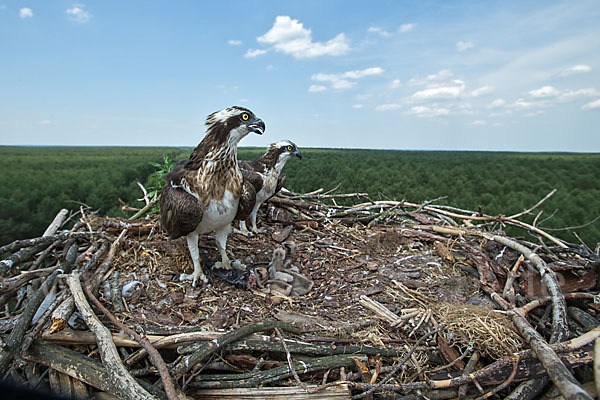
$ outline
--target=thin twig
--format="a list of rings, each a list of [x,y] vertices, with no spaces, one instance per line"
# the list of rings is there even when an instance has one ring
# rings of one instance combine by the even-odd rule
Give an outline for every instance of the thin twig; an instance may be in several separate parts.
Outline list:
[[[513,362],[513,368],[511,373],[507,380],[489,392],[485,393],[484,395],[477,398],[476,400],[482,400],[487,399],[509,386],[513,381],[515,377],[518,370],[518,364],[519,360],[517,356],[515,356],[515,358]]]
[[[419,338],[408,353],[402,358],[394,368],[380,383],[366,391],[360,394],[353,396],[352,399],[359,399],[364,397],[372,393],[376,390],[381,386],[387,383],[402,367],[408,360],[416,350],[419,345],[424,341],[431,336],[439,332],[445,328],[445,326],[441,325],[436,329],[428,332]]]
[[[147,352],[153,364],[158,371],[163,383],[167,397],[171,400],[177,400],[181,397],[178,395],[169,372],[163,359],[159,352],[154,348],[146,336],[142,336],[124,324],[119,320],[107,309],[98,300],[85,285],[81,285],[85,294],[100,311],[112,322],[120,329],[135,339]]]

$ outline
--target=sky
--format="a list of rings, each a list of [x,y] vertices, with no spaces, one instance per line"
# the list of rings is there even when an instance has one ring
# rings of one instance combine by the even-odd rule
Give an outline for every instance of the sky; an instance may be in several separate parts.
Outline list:
[[[264,136],[248,135],[239,146],[264,146],[286,138],[300,147],[359,148],[417,150],[553,151],[600,152],[600,0],[538,1],[518,0],[460,1],[344,0],[150,1],[124,1],[0,0],[0,145],[89,145],[196,146],[204,136],[206,115],[232,105],[248,107],[267,124]]]

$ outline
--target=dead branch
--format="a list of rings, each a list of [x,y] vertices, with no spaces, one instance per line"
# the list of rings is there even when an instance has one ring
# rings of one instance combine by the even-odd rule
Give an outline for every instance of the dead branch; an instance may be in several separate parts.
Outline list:
[[[66,209],[61,209],[52,222],[47,228],[43,234],[42,237],[50,236],[54,235],[63,224],[65,221],[68,215],[69,211]]]
[[[521,212],[508,217],[510,219],[515,219],[528,214],[543,204],[545,201],[556,193],[557,189],[554,189],[549,193],[542,199],[540,201],[530,208]]]
[[[199,388],[242,388],[255,387],[260,385],[264,385],[284,379],[292,377],[292,373],[288,364],[270,369],[265,371],[260,371],[243,374],[227,375],[202,375],[198,376],[196,381],[189,384],[190,387]],[[300,374],[343,367],[350,367],[354,365],[354,355],[335,355],[295,362],[292,367]],[[366,357],[361,356],[360,359],[365,361]],[[337,382],[336,384],[344,384],[348,382]]]
[[[58,269],[51,274],[44,282],[40,288],[28,302],[6,341],[0,350],[0,371],[6,371],[22,344],[26,330],[29,326],[34,315],[49,290],[54,284],[57,277],[60,273],[70,272],[77,255],[77,246],[73,245],[69,250],[65,262],[61,265],[63,269]]]
[[[139,218],[145,214],[155,206],[159,199],[160,198],[156,196],[138,212],[129,218],[129,220],[134,220]]]
[[[71,350],[37,339],[23,355],[24,359],[33,362],[46,366],[84,382],[89,385],[105,392],[112,392],[112,387],[110,381],[114,379],[111,372],[108,371],[103,364],[91,358]],[[167,399],[165,394],[153,386],[140,380],[138,383],[155,396],[161,399]]]
[[[135,339],[148,353],[153,364],[157,369],[162,379],[166,394],[170,400],[175,400],[180,399],[166,366],[162,357],[152,345],[146,336],[143,337],[133,330],[122,323],[103,306],[100,302],[90,291],[86,286],[83,286],[83,291],[85,294],[104,315],[119,328]]]
[[[376,385],[374,385],[361,394],[353,396],[353,399],[358,399],[364,397],[368,395],[387,383],[402,367],[404,364],[410,357],[421,343],[431,336],[441,331],[445,327],[441,326],[436,329],[428,332],[419,338],[415,344],[411,349],[397,364],[394,368],[381,382]]]
[[[0,255],[6,253],[12,253],[20,249],[40,245],[45,245],[44,248],[54,242],[62,242],[68,239],[79,239],[88,238],[91,234],[88,232],[67,232],[58,234],[29,239],[17,240],[10,243],[4,246],[0,247]],[[105,235],[101,233],[94,233],[94,235]]]
[[[285,331],[298,334],[300,329],[289,324],[272,321],[247,325],[233,332],[228,333],[205,344],[197,351],[185,357],[172,368],[172,375],[177,379],[189,371],[197,364],[216,351],[220,348],[228,344],[257,332],[262,332],[267,330],[271,330],[277,327]]]
[[[133,400],[138,399],[155,399],[156,397],[152,395],[139,385],[139,384],[129,373],[122,363],[118,352],[111,338],[110,331],[98,320],[85,298],[78,275],[70,275],[68,278],[68,283],[76,305],[86,323],[95,336],[103,363],[110,372],[108,382],[111,388],[111,392],[117,394],[122,397]]]

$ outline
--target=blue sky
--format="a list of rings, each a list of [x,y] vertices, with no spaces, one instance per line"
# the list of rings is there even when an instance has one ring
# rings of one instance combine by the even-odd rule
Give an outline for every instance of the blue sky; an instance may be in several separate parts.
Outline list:
[[[264,136],[250,136],[241,141],[241,146],[262,146],[286,138],[303,147],[367,148],[436,150],[583,151],[600,153],[600,1],[334,1],[88,1],[0,0],[0,145],[150,145],[195,146],[204,135],[204,119],[209,113],[234,104],[248,107],[267,123]]]

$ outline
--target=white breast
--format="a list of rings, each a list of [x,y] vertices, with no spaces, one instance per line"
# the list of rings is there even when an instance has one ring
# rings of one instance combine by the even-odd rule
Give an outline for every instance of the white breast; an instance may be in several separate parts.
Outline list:
[[[210,200],[206,207],[204,209],[203,217],[201,222],[196,229],[199,234],[208,233],[222,228],[230,224],[233,220],[237,212],[239,200],[239,198],[235,198],[232,193],[226,190],[222,200]]]
[[[257,203],[261,204],[273,195],[275,191],[277,184],[278,179],[278,175],[274,173],[269,173],[271,174],[262,175],[264,184],[260,191],[257,193],[256,198]]]

